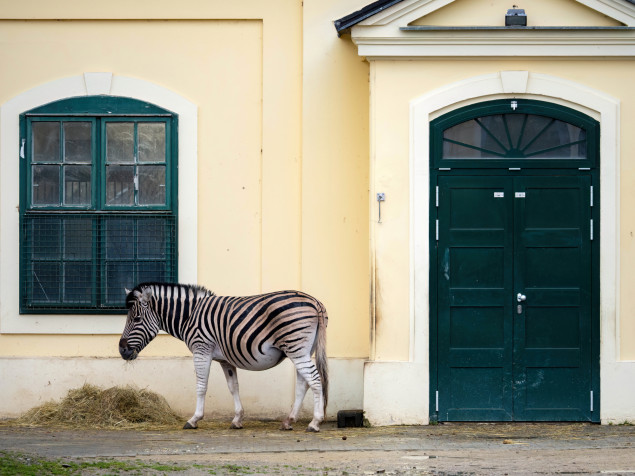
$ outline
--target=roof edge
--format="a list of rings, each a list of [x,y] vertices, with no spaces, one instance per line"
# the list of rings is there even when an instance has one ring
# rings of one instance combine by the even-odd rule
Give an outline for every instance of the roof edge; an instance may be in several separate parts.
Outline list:
[[[390,7],[403,1],[404,0],[377,0],[359,10],[334,21],[334,25],[339,36],[349,31],[351,27],[364,20]]]
[[[337,32],[338,36],[349,32],[350,28],[370,17],[392,6],[402,2],[404,0],[378,0],[367,5],[361,9],[334,21],[334,25]],[[635,0],[623,0],[624,2],[635,5]]]

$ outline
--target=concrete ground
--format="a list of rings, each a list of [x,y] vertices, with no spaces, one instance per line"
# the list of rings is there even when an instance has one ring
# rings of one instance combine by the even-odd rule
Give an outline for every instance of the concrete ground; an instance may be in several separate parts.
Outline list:
[[[373,474],[494,475],[565,474],[635,474],[635,425],[604,426],[588,424],[552,423],[527,424],[459,423],[428,426],[410,426],[367,428],[337,428],[335,423],[324,423],[319,434],[304,432],[305,424],[297,424],[294,431],[280,431],[278,422],[246,421],[244,430],[229,430],[229,422],[201,422],[199,430],[132,431],[128,430],[77,430],[19,427],[6,422],[0,425],[0,454],[19,455],[22,461],[31,461],[36,458],[59,461],[64,468],[79,462],[108,461],[113,465],[104,469],[82,469],[81,474],[114,474],[115,461],[133,463],[132,467],[117,470],[116,474],[176,474],[183,475],[222,474],[271,474],[368,475]],[[3,470],[0,464],[0,474],[14,474]]]

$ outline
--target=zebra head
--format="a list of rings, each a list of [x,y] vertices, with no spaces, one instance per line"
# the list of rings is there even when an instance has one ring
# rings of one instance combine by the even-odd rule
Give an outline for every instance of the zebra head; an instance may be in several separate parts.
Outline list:
[[[121,338],[119,342],[119,352],[123,359],[128,360],[133,360],[137,357],[139,352],[156,336],[159,330],[159,319],[152,304],[153,293],[151,288],[146,287],[144,288],[136,288],[132,291],[125,290],[127,294],[126,303],[128,310],[128,314],[125,327]]]

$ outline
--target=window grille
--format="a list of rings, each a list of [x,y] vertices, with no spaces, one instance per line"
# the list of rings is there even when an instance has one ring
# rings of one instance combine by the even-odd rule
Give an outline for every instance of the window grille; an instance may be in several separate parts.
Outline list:
[[[174,216],[151,216],[140,214],[130,214],[113,216],[96,214],[60,214],[56,215],[35,213],[25,216],[23,223],[23,242],[22,255],[26,278],[23,282],[24,310],[53,309],[58,311],[79,310],[120,310],[124,308],[125,295],[124,288],[130,289],[140,282],[149,281],[176,281],[176,221]]]

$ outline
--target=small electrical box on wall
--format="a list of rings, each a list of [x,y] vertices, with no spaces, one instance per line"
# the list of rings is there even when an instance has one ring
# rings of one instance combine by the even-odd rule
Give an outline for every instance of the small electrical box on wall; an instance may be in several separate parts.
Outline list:
[[[519,7],[514,4],[513,8],[507,10],[505,17],[505,26],[527,26],[527,17],[524,9],[517,8]]]

